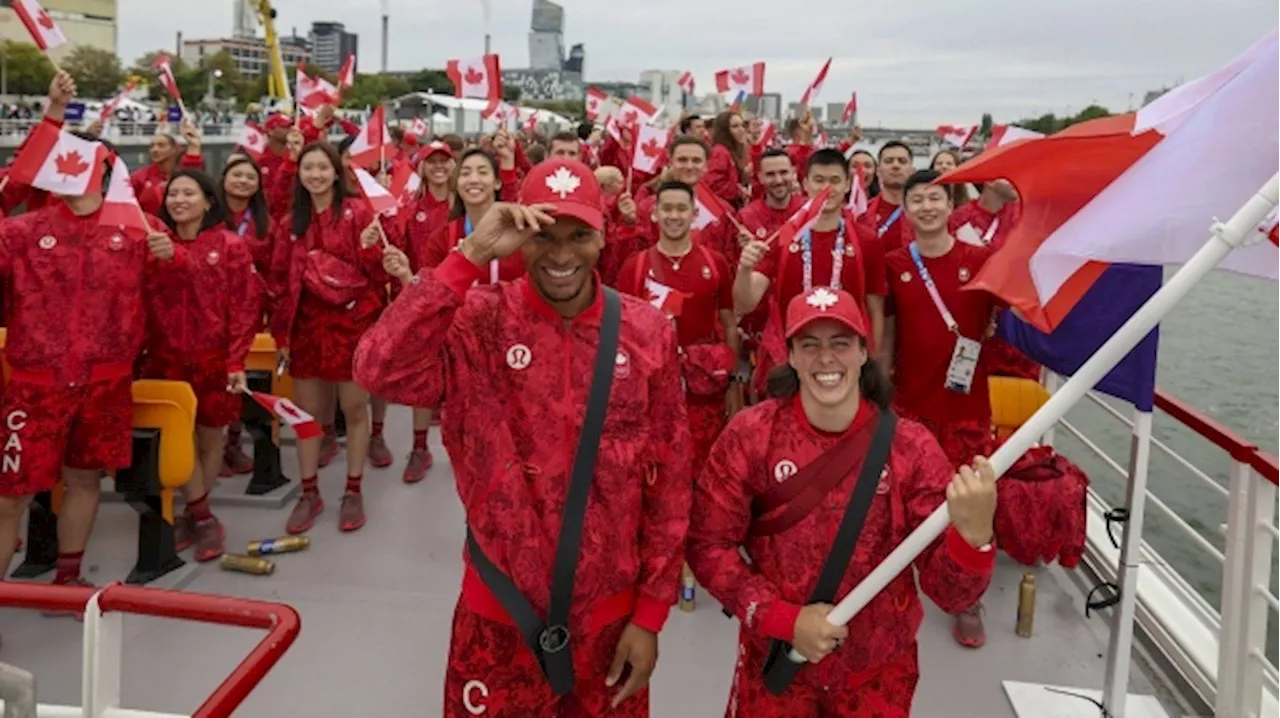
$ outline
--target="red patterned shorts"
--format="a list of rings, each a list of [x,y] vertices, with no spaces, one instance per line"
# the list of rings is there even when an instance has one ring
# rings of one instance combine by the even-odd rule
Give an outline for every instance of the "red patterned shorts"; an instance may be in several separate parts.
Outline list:
[[[897,658],[876,669],[824,688],[807,683],[798,677],[781,696],[770,694],[763,681],[762,669],[765,659],[764,654],[754,641],[740,639],[740,657],[732,684],[726,718],[813,718],[820,715],[826,718],[909,718],[919,674],[917,650],[914,645],[898,654]],[[857,646],[851,635],[849,644]]]
[[[355,312],[316,306],[300,309],[290,340],[290,375],[296,379],[313,379],[333,383],[353,382],[353,360],[358,343],[365,330],[375,322],[380,311],[376,311],[368,316],[355,316]],[[362,308],[357,308],[356,313],[369,314]]]
[[[617,709],[610,709],[610,703],[626,678],[613,688],[604,686],[607,672],[613,661],[617,643],[627,622],[619,621],[592,635],[573,637],[575,684],[574,693],[564,697],[555,696],[517,628],[485,618],[467,609],[460,602],[455,610],[445,684],[443,717],[448,718],[550,718],[564,716],[579,718],[647,718],[649,714],[649,697],[647,688],[623,702]]]
[[[4,423],[0,430],[5,436],[0,461],[0,495],[20,497],[51,490],[61,478],[63,468],[113,470],[129,467],[132,457],[132,377],[125,376],[74,387],[56,387],[13,379],[6,387],[0,411]]]
[[[701,396],[687,395],[687,413],[690,426],[693,452],[691,466],[693,477],[697,477],[719,435],[727,423],[726,405],[724,396]]]
[[[143,373],[144,378],[189,382],[197,398],[197,425],[204,427],[222,428],[240,419],[243,401],[238,395],[227,392],[227,367],[225,358],[217,355],[187,358],[160,354],[150,354],[144,364]]]

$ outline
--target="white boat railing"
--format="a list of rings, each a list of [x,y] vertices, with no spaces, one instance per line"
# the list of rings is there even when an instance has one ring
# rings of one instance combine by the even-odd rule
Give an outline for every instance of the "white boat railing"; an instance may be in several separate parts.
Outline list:
[[[1276,522],[1277,459],[1169,394],[1157,391],[1155,408],[1223,451],[1231,462],[1225,485],[1147,431],[1135,430],[1135,423],[1095,392],[1088,396],[1094,405],[1135,432],[1134,436],[1169,458],[1200,484],[1227,502],[1224,551],[1179,515],[1144,481],[1147,501],[1183,539],[1222,566],[1221,598],[1216,607],[1174,567],[1144,540],[1141,552],[1142,571],[1136,586],[1136,618],[1138,626],[1159,653],[1218,718],[1262,718],[1276,715],[1279,686],[1276,663],[1267,656],[1268,625],[1280,615],[1280,601],[1271,589],[1275,542],[1280,538]],[[1104,581],[1116,581],[1120,551],[1109,532],[1106,516],[1113,509],[1095,490],[1090,489],[1087,564]],[[1127,469],[1069,420],[1063,419],[1058,425],[1128,484],[1131,478]],[[1056,377],[1045,382],[1052,391]]]

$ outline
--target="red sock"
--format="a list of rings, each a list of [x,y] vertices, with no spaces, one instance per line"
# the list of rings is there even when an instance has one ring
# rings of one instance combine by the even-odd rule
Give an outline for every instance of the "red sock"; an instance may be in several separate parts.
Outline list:
[[[422,430],[420,431],[416,430],[413,433],[413,450],[418,451],[427,451],[428,448],[427,444],[428,430]]]
[[[356,476],[348,476],[346,486],[346,492],[348,493],[361,494],[362,475],[358,475]]]
[[[302,490],[304,494],[318,495],[317,477],[314,476],[301,479]]]
[[[77,579],[80,577],[82,560],[84,555],[83,551],[79,552],[60,552],[56,560],[56,574],[53,582],[56,584],[64,584]]]
[[[198,499],[188,502],[186,506],[186,512],[194,519],[198,522],[208,520],[212,518],[208,501],[208,493],[206,490],[205,494]]]
[[[378,437],[382,436],[383,432],[384,422],[380,421],[372,421],[371,437]]]

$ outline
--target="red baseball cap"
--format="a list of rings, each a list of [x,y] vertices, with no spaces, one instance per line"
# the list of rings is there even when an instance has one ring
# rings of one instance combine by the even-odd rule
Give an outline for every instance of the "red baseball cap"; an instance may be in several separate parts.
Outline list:
[[[269,132],[279,128],[290,127],[293,123],[289,117],[281,113],[277,112],[272,114],[266,119],[264,129]]]
[[[790,339],[811,323],[824,319],[838,322],[865,339],[868,337],[865,318],[861,309],[852,296],[843,290],[826,287],[815,287],[809,291],[792,299],[788,305],[786,317],[786,339]]]
[[[561,158],[553,158],[535,165],[527,175],[521,188],[519,202],[524,205],[543,204],[553,205],[552,216],[578,219],[598,231],[603,228],[603,215],[601,209],[601,190],[592,170],[579,161]]]
[[[415,147],[419,145],[419,138],[415,135],[410,133],[406,133],[403,140],[404,144],[408,146]]]
[[[419,150],[418,157],[419,161],[424,160],[437,153],[443,153],[452,159],[456,157],[451,147],[445,143],[437,140],[429,143]]]

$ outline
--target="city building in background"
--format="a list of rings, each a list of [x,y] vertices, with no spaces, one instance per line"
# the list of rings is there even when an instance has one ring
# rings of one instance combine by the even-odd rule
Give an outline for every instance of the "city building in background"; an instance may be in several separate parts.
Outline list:
[[[565,62],[565,52],[563,35],[564,11],[561,6],[549,0],[533,0],[531,22],[529,36],[529,70],[563,70]]]
[[[569,53],[569,56],[564,65],[564,70],[568,72],[576,73],[581,75],[585,74],[585,46],[581,43],[577,43],[572,46]]]
[[[639,83],[641,87],[640,96],[658,108],[665,108],[669,117],[678,117],[684,108],[686,97],[682,88],[678,85],[679,79],[684,73],[680,70],[646,70],[640,73]]]
[[[117,53],[117,23],[118,13],[117,0],[41,0],[41,4],[56,22],[69,41],[49,52],[55,61],[60,60],[79,46],[86,46]],[[0,0],[0,39],[31,44],[31,36],[12,8],[13,0]]]
[[[347,32],[343,23],[335,22],[314,22],[308,35],[311,46],[311,59],[310,63],[330,72],[338,72],[349,54],[356,54],[358,67],[359,58],[358,51],[358,36],[354,33]]]
[[[181,56],[185,63],[199,66],[206,57],[211,57],[225,50],[230,54],[238,69],[245,77],[257,77],[270,71],[270,61],[264,40],[254,37],[238,38],[200,39],[182,41]],[[310,62],[311,55],[306,38],[295,36],[289,37],[280,37],[279,41],[282,60],[285,66],[289,67],[300,62]]]

